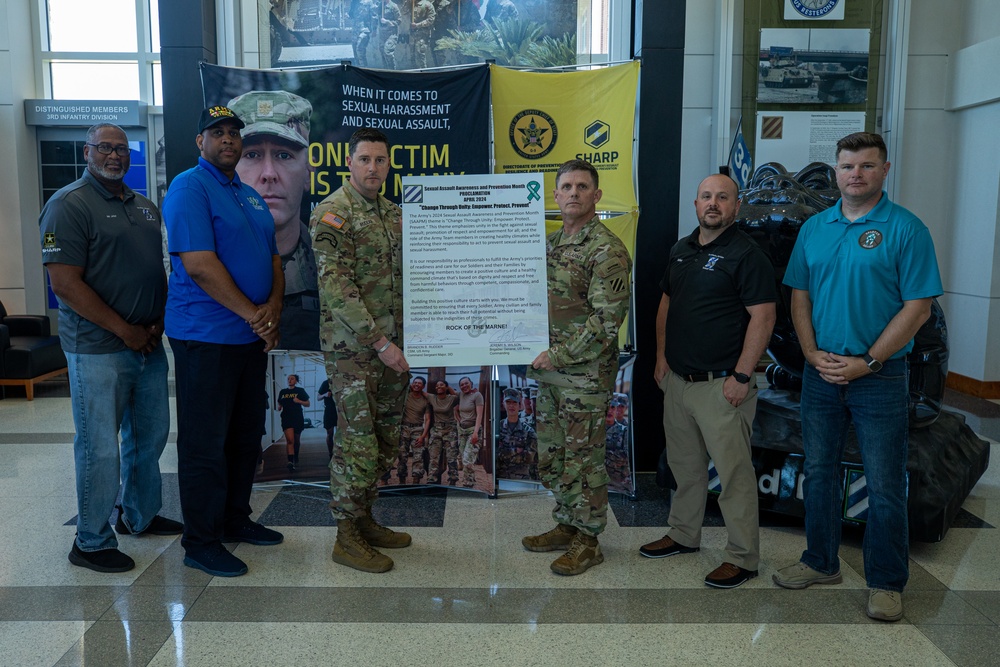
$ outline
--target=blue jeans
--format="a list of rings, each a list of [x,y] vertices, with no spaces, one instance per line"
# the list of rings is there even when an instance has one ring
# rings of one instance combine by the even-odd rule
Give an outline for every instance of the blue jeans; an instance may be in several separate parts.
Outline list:
[[[908,579],[907,457],[908,453],[908,370],[905,358],[887,361],[880,372],[864,376],[845,385],[833,385],[822,380],[816,370],[807,364],[804,370],[800,404],[805,458],[804,500],[807,547],[801,558],[802,563],[826,575],[839,571],[838,552],[841,538],[844,484],[841,463],[850,424],[854,424],[866,477],[869,506],[863,546],[866,581],[870,588],[901,592]]]
[[[76,543],[80,550],[88,552],[117,547],[117,539],[109,521],[121,487],[125,521],[135,533],[144,530],[161,508],[161,482],[159,459],[167,440],[169,429],[169,414],[167,380],[168,362],[162,346],[158,346],[150,354],[129,350],[106,354],[86,354],[66,352],[73,414],[76,431],[74,442],[78,514]]]

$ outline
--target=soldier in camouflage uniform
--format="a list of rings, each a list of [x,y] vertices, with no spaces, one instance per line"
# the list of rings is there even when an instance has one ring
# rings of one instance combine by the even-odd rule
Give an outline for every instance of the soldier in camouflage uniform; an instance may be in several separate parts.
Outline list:
[[[535,462],[537,453],[537,439],[535,431],[519,413],[521,394],[517,389],[507,388],[503,393],[506,417],[501,424],[498,437],[497,454],[497,477],[506,479],[537,480],[537,466]]]
[[[400,484],[405,483],[408,457],[412,454],[413,460],[412,470],[414,483],[420,484],[424,475],[423,453],[428,440],[431,421],[431,413],[428,399],[424,391],[426,381],[421,377],[414,377],[411,381],[410,390],[406,397],[403,415],[397,465],[397,476]]]
[[[377,31],[381,11],[377,0],[359,0],[352,15],[353,21],[353,45],[355,58],[358,65],[364,67],[368,67],[368,50],[373,34]]]
[[[610,479],[610,486],[614,489],[628,491],[632,491],[631,476],[631,469],[629,457],[626,425],[620,422],[616,418],[620,405],[627,402],[627,397],[621,394],[615,394],[610,403],[605,420],[606,428],[606,465]]]
[[[525,388],[523,395],[523,407],[520,412],[520,419],[533,428],[535,427],[535,405],[531,396],[530,388]]]
[[[605,468],[605,416],[617,373],[619,330],[629,309],[631,260],[622,242],[596,218],[596,206],[601,197],[597,171],[587,161],[573,160],[563,164],[557,172],[554,196],[562,215],[563,227],[547,237],[547,265],[549,304],[549,348],[537,356],[528,372],[539,383],[537,405],[539,471],[542,481],[555,495],[556,505],[552,515],[557,527],[541,535],[524,537],[521,544],[530,551],[569,550],[550,565],[554,572],[565,575],[577,575],[604,561],[597,537],[606,527],[608,474]]]
[[[459,407],[458,442],[463,469],[463,486],[472,489],[475,485],[475,471],[473,466],[478,463],[478,457],[480,448],[485,402],[481,393],[474,386],[470,377],[464,377],[459,380]]]
[[[417,0],[414,4],[412,16],[412,22],[410,31],[411,35],[410,39],[414,41],[415,67],[420,68],[434,67],[436,63],[433,51],[432,34],[436,18],[436,10],[431,0]]]
[[[280,344],[283,349],[319,350],[319,301],[317,287],[317,271],[308,227],[302,220],[301,203],[310,181],[308,150],[312,104],[294,93],[279,91],[250,91],[231,100],[228,106],[247,124],[241,131],[244,149],[236,170],[242,181],[255,189],[264,198],[274,219],[276,240],[285,281],[284,297],[280,325]]]
[[[428,476],[428,484],[439,484],[441,480],[440,458],[443,450],[447,460],[449,484],[455,485],[458,481],[457,463],[459,448],[457,436],[457,416],[458,398],[445,380],[439,380],[435,386],[435,394],[428,397],[433,413],[433,423],[431,428],[429,445],[430,465]]]
[[[392,560],[372,547],[405,547],[411,543],[410,536],[376,524],[370,510],[377,496],[376,481],[388,471],[399,445],[401,416],[407,389],[408,364],[402,352],[402,322],[401,209],[378,193],[388,176],[390,146],[385,134],[367,127],[354,132],[349,142],[349,181],[313,209],[310,224],[319,277],[321,305],[321,343],[338,410],[339,427],[330,464],[331,511],[338,524],[333,561],[367,572],[385,572],[393,566]]]

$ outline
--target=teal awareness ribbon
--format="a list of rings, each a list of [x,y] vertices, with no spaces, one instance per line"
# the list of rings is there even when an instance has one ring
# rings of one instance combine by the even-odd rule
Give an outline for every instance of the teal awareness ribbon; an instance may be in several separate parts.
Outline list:
[[[539,193],[541,185],[538,181],[532,181],[527,184],[527,188],[529,192],[527,199],[529,202],[533,200],[541,200]]]

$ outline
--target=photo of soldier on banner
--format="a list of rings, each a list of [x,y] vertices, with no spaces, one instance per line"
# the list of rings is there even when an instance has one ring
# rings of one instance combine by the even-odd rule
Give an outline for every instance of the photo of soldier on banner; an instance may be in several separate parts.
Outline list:
[[[332,450],[332,440],[336,427],[336,409],[331,407],[332,401],[322,355],[315,352],[276,352],[269,355],[269,380],[266,393],[262,391],[262,400],[266,400],[268,409],[265,439],[255,478],[256,482],[287,480],[322,482],[329,478],[328,466]]]
[[[537,382],[525,377],[526,367],[522,365],[498,366],[499,378],[497,422],[495,426],[496,458],[496,475],[498,479],[525,482],[541,483],[538,471],[537,438],[535,428],[535,403],[537,395]]]
[[[491,366],[458,366],[450,367],[411,368],[409,389],[405,400],[397,455],[388,472],[378,483],[378,487],[421,485],[442,485],[484,492],[493,495],[495,487],[493,468],[493,443],[490,407],[492,399]]]
[[[357,66],[391,70],[405,70],[477,63],[490,59],[504,65],[546,67],[575,65],[578,24],[590,25],[592,11],[588,8],[578,8],[577,0],[360,0],[329,0],[306,2],[299,0],[258,0],[258,13],[264,19],[260,50],[271,67],[294,67],[350,61]]]
[[[498,480],[541,483],[539,474],[535,409],[537,381],[526,379],[526,366],[498,366],[497,419],[494,430],[496,446],[496,476]],[[608,491],[635,497],[635,474],[633,450],[631,399],[632,374],[635,360],[635,354],[621,354],[619,361],[619,367],[606,415],[606,467],[609,477]]]
[[[632,375],[636,358],[634,354],[621,354],[619,360],[619,370],[616,378],[614,391],[610,400],[606,421],[606,466],[609,477],[608,492],[619,492],[635,498],[635,475],[631,399]]]

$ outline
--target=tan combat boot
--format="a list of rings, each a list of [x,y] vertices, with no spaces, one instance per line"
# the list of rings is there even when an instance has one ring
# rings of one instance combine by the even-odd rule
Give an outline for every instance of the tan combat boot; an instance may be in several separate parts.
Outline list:
[[[338,520],[337,529],[337,536],[332,556],[334,562],[365,572],[374,573],[381,573],[390,570],[393,566],[393,561],[388,557],[374,549],[366,542],[359,532],[356,520]]]
[[[395,531],[379,524],[370,516],[362,516],[355,521],[361,536],[370,546],[384,548],[401,548],[409,546],[412,541],[411,537],[408,533]]]
[[[574,575],[581,574],[591,567],[602,563],[604,559],[596,536],[592,536],[581,533],[577,533],[568,551],[553,562],[550,567],[556,573],[562,575]]]
[[[558,524],[555,528],[545,533],[535,536],[527,536],[522,539],[522,545],[527,550],[535,552],[545,552],[568,549],[578,531],[576,527],[562,524]]]

